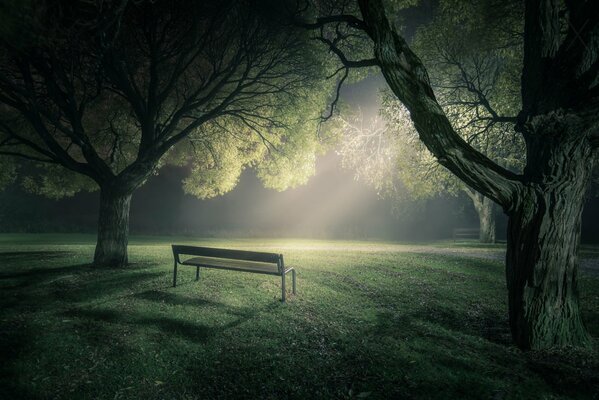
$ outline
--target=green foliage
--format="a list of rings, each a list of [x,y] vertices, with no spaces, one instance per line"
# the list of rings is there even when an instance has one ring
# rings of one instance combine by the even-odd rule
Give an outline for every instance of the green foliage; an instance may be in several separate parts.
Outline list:
[[[224,194],[235,187],[244,168],[253,167],[265,186],[279,191],[305,184],[315,172],[316,155],[324,152],[333,142],[332,126],[336,121],[326,123],[321,126],[320,116],[326,104],[331,88],[332,83],[321,82],[320,87],[308,87],[297,90],[292,98],[273,97],[272,103],[278,103],[278,107],[272,107],[262,110],[261,118],[267,121],[264,126],[257,127],[237,118],[219,118],[205,125],[192,134],[183,150],[169,158],[169,163],[191,164],[191,175],[184,180],[184,192],[200,198],[208,198]]]
[[[519,352],[511,343],[506,311],[504,271],[500,261],[477,258],[477,254],[501,254],[502,247],[418,246],[376,242],[193,239],[188,237],[131,237],[130,260],[135,264],[125,269],[99,269],[88,266],[88,254],[93,251],[94,235],[0,235],[0,319],[2,323],[0,377],[0,397],[6,399],[35,398],[128,399],[355,399],[493,399],[585,399],[597,394],[599,355],[596,341],[593,349],[543,352]],[[172,254],[169,244],[174,243],[278,252],[284,253],[286,263],[298,269],[298,294],[280,305],[280,280],[271,276],[202,269],[199,283],[194,281],[195,269],[179,267],[179,286],[172,288]],[[582,270],[580,280],[581,306],[592,335],[598,336],[599,280],[595,274]],[[593,249],[582,257],[597,256],[597,248]]]
[[[67,170],[60,166],[41,164],[36,166],[33,172],[23,176],[21,182],[24,189],[31,193],[54,199],[58,199],[66,197],[71,197],[81,191],[86,191],[90,192],[98,190],[97,184],[89,178],[83,175]]]
[[[521,5],[515,1],[501,2],[493,0],[481,1],[442,0],[439,4],[432,21],[418,28],[412,47],[426,65],[437,97],[457,132],[472,146],[505,168],[518,171],[523,167],[525,159],[524,142],[513,128],[519,107],[519,72],[521,68],[522,38],[520,34],[523,19]],[[455,194],[466,186],[437,162],[420,140],[407,111],[392,93],[385,91],[382,95],[381,114],[385,122],[373,127],[368,122],[355,117],[346,119],[347,132],[341,150],[345,166],[356,171],[356,176],[373,186],[382,196],[395,198],[403,202],[409,199],[422,199],[442,193]]]
[[[421,142],[405,108],[390,96],[385,96],[382,112],[386,120],[376,119],[367,122],[360,114],[344,120],[345,132],[338,152],[342,157],[342,166],[353,171],[356,178],[372,186],[382,198],[394,198],[400,203],[426,198],[442,192],[455,193],[457,181],[439,165]]]
[[[265,187],[281,191],[307,183],[308,179],[315,173],[315,169],[316,155],[321,152],[319,143],[306,137],[299,137],[295,136],[285,142],[276,150],[272,150],[267,153],[265,160],[256,166],[257,175],[261,180]]]
[[[202,134],[197,140],[190,136],[190,147],[193,151],[193,160],[191,164],[191,173],[183,182],[184,191],[202,199],[221,195],[233,189],[237,184],[240,174],[246,166],[251,165],[253,161],[261,156],[262,149],[252,136],[245,138],[240,138],[233,135],[227,135],[225,131],[209,123],[208,129],[212,128],[210,134]]]
[[[333,73],[335,65],[305,29],[292,25],[289,13],[298,5],[293,1],[236,2],[226,5],[219,1],[173,3],[169,1],[90,4],[86,1],[75,1],[58,8],[43,0],[35,14],[46,18],[26,20],[33,39],[15,49],[6,35],[0,41],[8,58],[0,66],[5,76],[16,76],[15,81],[2,80],[0,86],[3,103],[0,134],[4,146],[26,158],[46,160],[66,166],[63,175],[57,168],[39,169],[39,175],[25,179],[27,190],[53,197],[67,196],[88,188],[88,179],[73,179],[73,169],[102,185],[111,180],[133,189],[165,164],[188,165],[192,175],[183,183],[185,191],[201,198],[217,196],[232,190],[244,168],[255,167],[266,185],[279,190],[304,183],[314,171],[315,154],[324,148],[317,135],[319,117],[326,108],[335,80],[322,78]],[[21,69],[10,60],[14,53],[22,54],[36,80],[36,86],[29,87]],[[40,98],[44,100],[38,116],[22,111]],[[33,6],[24,3],[11,16],[33,10]],[[6,101],[18,92],[20,103]],[[35,123],[40,119],[45,127]]]
[[[330,84],[323,89],[306,92],[301,102],[295,105],[295,112],[287,112],[286,126],[294,133],[284,136],[278,135],[273,139],[274,147],[264,154],[263,160],[256,165],[257,174],[266,187],[280,191],[300,185],[305,184],[315,172],[316,155],[323,154],[336,142],[336,119],[321,124],[320,118],[323,108],[327,101],[331,88]]]
[[[442,0],[431,23],[420,27],[417,31],[412,47],[425,64],[440,102],[447,110],[449,116],[457,120],[456,127],[460,129],[466,128],[465,122],[476,121],[473,127],[467,127],[470,131],[481,130],[492,122],[485,119],[491,116],[488,109],[482,103],[486,101],[499,116],[515,116],[520,108],[520,74],[522,70],[523,33],[523,3],[515,0],[504,1],[496,0]],[[497,126],[498,130],[509,131],[509,127]]]

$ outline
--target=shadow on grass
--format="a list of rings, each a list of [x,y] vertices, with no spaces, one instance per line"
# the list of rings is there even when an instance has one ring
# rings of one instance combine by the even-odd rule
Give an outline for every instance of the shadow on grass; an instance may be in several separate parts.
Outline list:
[[[211,338],[255,318],[262,312],[272,309],[272,305],[267,306],[259,309],[247,308],[240,309],[227,306],[221,303],[200,299],[191,299],[175,294],[162,292],[158,290],[150,290],[133,295],[132,297],[147,300],[167,303],[171,305],[181,305],[199,307],[215,307],[223,309],[224,313],[236,316],[236,320],[217,326],[211,326],[199,323],[195,323],[163,315],[153,316],[140,315],[139,313],[117,311],[109,309],[73,309],[65,312],[64,316],[77,319],[84,324],[91,321],[98,323],[107,324],[134,325],[156,329],[167,336],[177,336],[190,342],[204,344]]]
[[[533,352],[527,355],[528,361],[528,367],[542,377],[545,381],[555,392],[568,396],[579,396],[583,394],[594,393],[594,398],[598,398],[599,390],[599,360],[597,356],[589,356],[588,352],[575,349],[569,349],[566,351],[555,351]]]
[[[223,330],[229,329],[255,317],[259,310],[241,310],[228,308],[222,304],[198,298],[189,298],[156,289],[135,292],[135,287],[164,275],[163,271],[148,271],[157,265],[144,263],[132,265],[122,269],[98,268],[88,264],[29,269],[25,271],[11,272],[0,274],[0,282],[15,283],[4,287],[9,295],[0,297],[0,303],[5,315],[13,316],[24,315],[27,319],[30,312],[43,310],[56,311],[67,308],[60,313],[64,316],[78,319],[81,326],[93,327],[97,337],[91,336],[92,341],[106,340],[111,343],[110,330],[98,330],[99,323],[122,324],[129,324],[152,327],[168,335],[175,335],[195,343],[204,343],[212,336]],[[183,305],[197,307],[213,307],[226,308],[224,312],[238,316],[233,322],[217,327],[206,326],[166,316],[149,316],[108,309],[89,309],[86,303],[93,302],[94,307],[104,304],[117,302],[129,298],[136,298],[156,302],[164,302],[170,305]],[[27,346],[34,333],[22,323],[18,330],[16,325],[6,331],[0,338],[0,353],[8,365],[19,353],[11,350]],[[5,257],[65,257],[72,253],[66,252],[14,252],[6,253]]]
[[[253,310],[250,314],[255,315],[260,312],[272,311],[279,307],[280,303],[272,303],[257,310],[248,308],[246,309],[241,309],[228,306],[222,303],[206,299],[195,297],[188,297],[178,294],[157,289],[153,289],[134,294],[133,297],[140,299],[172,305],[179,306],[206,307],[220,308],[229,314],[243,317],[248,315],[248,310]]]
[[[0,398],[6,399],[19,398],[35,398],[27,386],[21,386],[19,383],[19,375],[13,365],[16,360],[28,351],[35,338],[33,331],[29,327],[27,321],[20,319],[10,321],[4,320],[0,329],[0,361],[0,376],[2,376],[3,383],[0,387]]]
[[[399,315],[388,312],[382,312],[377,315],[375,327],[366,334],[381,339],[385,337],[408,338],[410,350],[419,355],[424,361],[451,372],[453,376],[488,375],[481,371],[494,371],[504,380],[514,382],[514,386],[500,388],[496,394],[498,398],[517,398],[521,396],[529,398],[530,394],[520,393],[517,382],[522,380],[521,374],[525,371],[534,374],[550,388],[551,392],[571,398],[595,398],[590,394],[599,393],[599,359],[597,354],[583,349],[569,349],[544,352],[521,352],[512,344],[506,318],[495,320],[492,314],[483,314],[476,319],[478,327],[463,327],[472,323],[462,314],[450,314],[446,310],[432,316],[425,312],[416,312]],[[438,386],[436,390],[443,391],[445,382],[432,374],[429,382],[419,382],[431,388]],[[481,393],[487,383],[481,381],[475,385],[480,385]],[[476,393],[476,388],[472,386],[468,390],[468,394]],[[488,339],[489,344],[478,339]],[[484,328],[482,335],[478,330]],[[412,395],[418,391],[412,391]]]
[[[61,316],[65,309],[84,306],[89,302],[110,302],[131,295],[119,296],[127,291],[163,275],[160,271],[145,271],[155,265],[135,266],[128,269],[105,269],[86,264],[25,268],[22,264],[31,258],[31,264],[38,263],[40,259],[69,257],[74,253],[64,252],[14,252],[0,254],[0,264],[5,267],[5,273],[0,274],[0,357],[0,373],[3,383],[0,387],[0,398],[35,398],[30,385],[20,379],[15,365],[20,359],[35,358],[30,352],[36,351],[36,345],[44,340],[52,340],[43,329],[54,324],[63,324]],[[107,346],[117,350],[129,351],[110,330],[105,329],[99,324],[86,326],[87,338],[94,346]],[[99,319],[109,320],[117,317],[107,313],[95,316]],[[189,327],[184,326],[179,328],[190,337]]]
[[[73,266],[54,267],[48,266],[44,266],[44,262],[51,259],[55,259],[73,256],[75,253],[63,251],[34,251],[30,252],[8,252],[0,253],[0,266],[4,267],[1,269],[14,269],[16,263],[25,263],[27,264],[19,267],[19,272],[12,272],[0,273],[0,280],[24,278],[38,278],[42,276],[59,274],[72,271]],[[76,267],[82,267],[87,264],[83,264]]]
[[[18,273],[4,274],[0,274],[0,284],[3,289],[20,289],[38,285],[42,285],[48,282],[48,281],[59,280],[61,276],[74,276],[93,271],[91,264],[78,264],[76,265],[72,265],[60,267],[34,268]],[[6,285],[6,281],[13,281],[18,279],[18,282],[12,285]]]
[[[164,316],[158,317],[141,317],[134,313],[116,311],[108,309],[93,309],[91,310],[81,309],[66,311],[63,316],[77,319],[79,323],[89,325],[90,321],[101,325],[109,324],[114,325],[133,325],[154,328],[170,336],[178,336],[186,340],[197,343],[205,343],[214,333],[214,328],[204,325],[196,324],[186,321]],[[110,334],[106,338],[109,344],[112,340]]]
[[[43,259],[55,258],[64,257],[68,255],[74,255],[75,253],[68,251],[16,251],[14,252],[0,252],[0,260],[4,260],[9,259],[13,260],[22,257],[35,257]]]
[[[222,306],[222,304],[205,299],[195,297],[193,298],[185,297],[177,294],[159,290],[147,290],[134,295],[135,298],[157,302],[163,302],[170,305],[185,306],[195,306],[199,307],[206,306]]]

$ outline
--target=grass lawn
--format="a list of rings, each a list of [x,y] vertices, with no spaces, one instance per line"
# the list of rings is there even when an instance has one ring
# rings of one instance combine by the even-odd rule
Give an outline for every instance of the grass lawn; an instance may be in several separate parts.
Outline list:
[[[233,240],[143,237],[131,238],[129,267],[122,269],[100,269],[89,266],[94,250],[93,235],[0,235],[0,398],[151,399],[209,399],[213,398],[306,399],[354,398],[523,399],[599,398],[599,340],[592,350],[575,350],[524,354],[511,345],[508,327],[504,270],[500,262],[432,252],[415,251],[413,246],[379,242],[344,242],[272,240]],[[298,270],[298,295],[280,304],[280,280],[271,276],[203,269],[200,282],[195,282],[195,269],[180,267],[178,287],[172,289],[172,256],[169,245],[173,242],[284,253],[286,264]],[[599,275],[580,272],[581,305],[591,334],[599,339]],[[462,251],[480,250],[480,246],[466,246]]]

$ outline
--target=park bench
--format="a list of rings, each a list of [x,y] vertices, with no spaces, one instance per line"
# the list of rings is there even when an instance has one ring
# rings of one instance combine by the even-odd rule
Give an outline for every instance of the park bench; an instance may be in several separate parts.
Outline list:
[[[478,239],[480,234],[480,230],[475,228],[458,228],[453,230],[453,238],[454,242],[458,240],[459,239]]]
[[[296,273],[293,267],[285,268],[284,262],[282,254],[224,249],[181,245],[172,245],[172,249],[174,257],[174,266],[173,287],[176,287],[177,277],[177,265],[183,265],[196,267],[196,281],[199,280],[200,268],[210,268],[280,276],[282,283],[282,302],[286,301],[286,274],[292,272],[292,293],[296,294]],[[191,256],[186,257],[182,260],[182,256]]]

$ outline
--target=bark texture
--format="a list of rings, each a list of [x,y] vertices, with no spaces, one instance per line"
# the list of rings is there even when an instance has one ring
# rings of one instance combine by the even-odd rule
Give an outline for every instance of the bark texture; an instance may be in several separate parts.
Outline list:
[[[435,97],[424,66],[387,20],[382,0],[358,0],[363,18],[363,28],[374,42],[374,53],[385,78],[393,92],[408,109],[421,140],[443,165],[474,190],[501,205],[509,218],[506,274],[509,297],[510,324],[515,344],[524,349],[539,349],[569,346],[585,346],[590,342],[579,311],[577,288],[577,258],[583,203],[599,143],[599,94],[597,87],[599,64],[599,1],[566,2],[569,33],[561,38],[560,2],[553,0],[527,0],[525,13],[524,64],[522,79],[522,109],[518,116],[517,130],[522,133],[527,145],[527,164],[523,175],[516,175],[502,168],[464,142],[454,130]]]
[[[479,239],[480,243],[496,243],[496,226],[495,203],[490,199],[478,193],[474,192],[472,198],[475,210],[476,210],[479,220]]]
[[[128,262],[128,255],[127,251],[129,228],[129,215],[132,192],[121,188],[103,187],[101,191],[100,209],[99,213],[97,241],[94,258],[94,264],[97,266],[117,267],[126,266]]]
[[[575,133],[564,132],[571,128],[567,121],[556,125],[553,117],[543,122],[536,132],[527,134],[529,147],[536,150],[528,155],[536,168],[528,168],[525,174],[530,182],[517,198],[517,205],[509,217],[506,274],[509,296],[509,309],[511,330],[515,342],[523,349],[540,349],[573,345],[584,346],[589,344],[589,338],[580,315],[577,285],[578,253],[581,218],[586,191],[594,163],[593,153],[586,140]],[[548,135],[552,129],[554,134]]]

